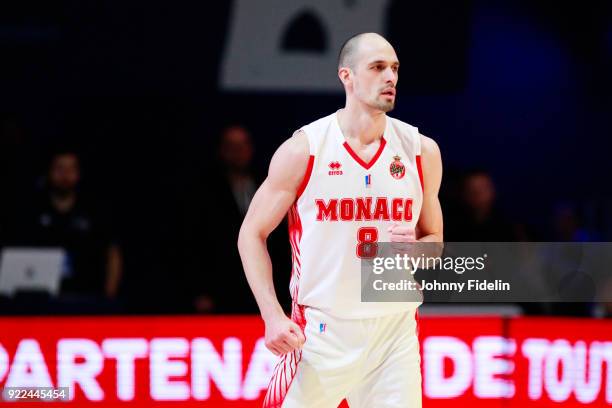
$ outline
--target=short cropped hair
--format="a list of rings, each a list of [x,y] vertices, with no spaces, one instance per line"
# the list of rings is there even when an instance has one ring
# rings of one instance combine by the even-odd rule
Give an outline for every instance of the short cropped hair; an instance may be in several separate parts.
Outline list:
[[[355,59],[359,46],[359,42],[361,37],[367,33],[361,33],[352,36],[345,41],[340,50],[338,58],[338,68],[345,67],[354,68],[355,63]]]

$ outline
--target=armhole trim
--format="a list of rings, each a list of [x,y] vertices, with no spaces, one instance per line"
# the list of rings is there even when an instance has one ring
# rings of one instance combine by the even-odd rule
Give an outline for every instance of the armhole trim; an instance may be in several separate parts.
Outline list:
[[[416,164],[422,192],[424,192],[424,188],[423,175],[421,159],[421,155],[419,154],[420,155],[416,155]]]
[[[313,169],[315,156],[314,155],[310,155],[306,171],[304,175],[304,177],[297,191],[296,197],[296,201],[298,200],[306,188],[310,179],[311,175]]]

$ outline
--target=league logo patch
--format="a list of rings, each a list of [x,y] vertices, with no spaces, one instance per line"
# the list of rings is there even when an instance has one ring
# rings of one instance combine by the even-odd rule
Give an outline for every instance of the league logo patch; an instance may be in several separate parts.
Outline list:
[[[391,163],[390,168],[390,175],[396,179],[400,179],[404,177],[405,173],[405,167],[403,163],[401,161],[401,157],[397,155],[395,156],[394,157],[394,161]]]

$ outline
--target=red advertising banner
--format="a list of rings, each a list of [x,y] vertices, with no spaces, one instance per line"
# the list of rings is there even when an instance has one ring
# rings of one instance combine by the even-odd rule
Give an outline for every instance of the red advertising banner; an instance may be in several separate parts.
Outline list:
[[[0,318],[0,388],[67,387],[70,391],[65,407],[115,406],[150,407],[260,407],[277,358],[266,350],[262,336],[264,327],[259,317],[50,317],[46,318]],[[524,318],[429,317],[420,319],[424,406],[429,408],[454,406],[491,407],[612,406],[612,321],[579,319]],[[45,402],[16,403],[11,406],[48,407],[57,404]]]

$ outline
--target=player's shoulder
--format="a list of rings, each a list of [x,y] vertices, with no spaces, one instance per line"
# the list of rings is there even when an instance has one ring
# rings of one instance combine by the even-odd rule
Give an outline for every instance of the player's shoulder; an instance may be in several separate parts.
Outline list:
[[[299,138],[302,143],[307,143],[309,151],[311,155],[315,154],[320,151],[326,140],[330,130],[334,123],[335,117],[335,113],[331,114],[315,120],[301,127],[293,134],[292,138]]]
[[[314,138],[323,135],[326,131],[332,124],[336,117],[336,112],[335,112],[328,115],[315,120],[301,127],[300,130],[304,132],[309,137]]]
[[[398,135],[403,136],[409,135],[410,136],[416,136],[418,133],[418,128],[412,125],[401,120],[387,115],[387,118],[390,122],[390,124],[394,129]]]
[[[439,157],[440,155],[440,150],[438,145],[434,139],[430,137],[426,136],[422,134],[419,134],[421,146],[421,150],[423,155],[429,155]]]
[[[276,152],[290,160],[299,160],[304,158],[308,158],[309,154],[309,143],[307,135],[301,127],[293,133],[279,148]]]
[[[394,117],[387,116],[388,124],[391,129],[390,137],[395,137],[400,145],[410,154],[420,155],[421,151],[421,143],[420,134],[418,128]]]
[[[437,144],[433,138],[423,135],[416,126],[414,126],[399,119],[387,116],[390,120],[392,125],[395,129],[397,134],[402,138],[411,137],[415,139],[419,143],[421,147],[421,151],[428,153],[435,153],[439,154],[439,148]]]
[[[309,145],[319,136],[326,132],[321,131],[328,127],[334,117],[335,113],[330,115],[317,119],[297,129],[281,146],[280,150],[289,155],[294,157],[299,156],[304,156],[308,157],[310,153]]]
[[[311,160],[310,155],[309,143],[305,133],[301,129],[297,129],[290,138],[286,139],[276,151],[271,159],[268,171],[267,182],[279,188],[296,189],[302,180]]]

